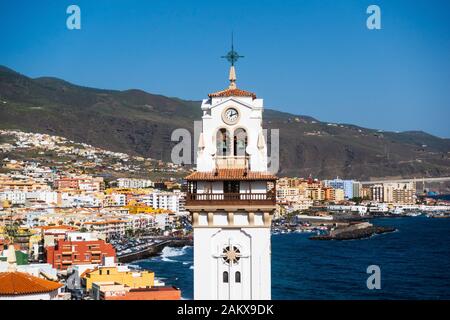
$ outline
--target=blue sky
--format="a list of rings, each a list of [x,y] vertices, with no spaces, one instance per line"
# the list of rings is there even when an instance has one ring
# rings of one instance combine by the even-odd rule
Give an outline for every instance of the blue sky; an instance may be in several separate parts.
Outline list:
[[[195,100],[202,99],[210,92],[224,88],[227,84],[228,63],[219,57],[227,53],[230,43],[230,32],[234,29],[236,50],[245,57],[237,62],[238,87],[253,91],[265,100],[266,107],[288,112],[313,116],[323,121],[347,123],[393,131],[421,130],[450,139],[450,1],[351,0],[215,1],[89,0],[54,0],[24,1],[0,0],[0,63],[31,77],[55,76],[80,85],[116,89],[140,88],[149,92]],[[81,7],[81,30],[67,30],[66,25],[66,9],[71,3]],[[366,26],[366,9],[372,3],[381,7],[381,30],[369,30]]]

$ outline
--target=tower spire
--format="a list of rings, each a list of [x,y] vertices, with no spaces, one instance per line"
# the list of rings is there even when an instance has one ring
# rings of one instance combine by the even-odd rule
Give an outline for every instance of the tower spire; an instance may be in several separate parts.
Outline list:
[[[226,58],[229,63],[230,63],[229,80],[230,82],[229,89],[235,89],[236,87],[236,73],[234,65],[237,61],[239,58],[243,58],[245,56],[240,56],[234,49],[234,38],[233,33],[232,31],[231,38],[231,51],[230,51],[226,54],[228,55],[222,56],[222,58]]]

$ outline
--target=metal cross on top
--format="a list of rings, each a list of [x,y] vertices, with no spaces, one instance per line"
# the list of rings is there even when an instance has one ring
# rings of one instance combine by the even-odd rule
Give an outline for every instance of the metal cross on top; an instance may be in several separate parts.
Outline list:
[[[231,64],[231,66],[234,66],[234,64],[239,58],[243,58],[245,56],[240,56],[234,49],[233,39],[233,35],[232,33],[231,49],[232,50],[228,52],[227,55],[220,57],[222,58],[226,58]]]

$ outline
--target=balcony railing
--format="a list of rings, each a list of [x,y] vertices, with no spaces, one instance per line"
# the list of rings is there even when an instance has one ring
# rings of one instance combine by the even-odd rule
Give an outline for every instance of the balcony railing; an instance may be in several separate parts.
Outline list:
[[[215,158],[216,168],[219,169],[249,169],[249,157],[247,156],[216,156]]]
[[[266,193],[188,193],[186,197],[186,206],[207,205],[276,205],[276,195],[272,192],[268,192]]]

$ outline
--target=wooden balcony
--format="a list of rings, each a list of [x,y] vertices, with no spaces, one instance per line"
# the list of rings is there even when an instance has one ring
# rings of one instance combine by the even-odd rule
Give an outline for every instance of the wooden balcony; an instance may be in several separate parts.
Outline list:
[[[276,204],[276,198],[275,193],[271,192],[265,193],[187,193],[186,200],[186,206],[190,206],[229,205],[235,206],[240,205],[246,206],[259,205],[267,205],[271,206]]]

